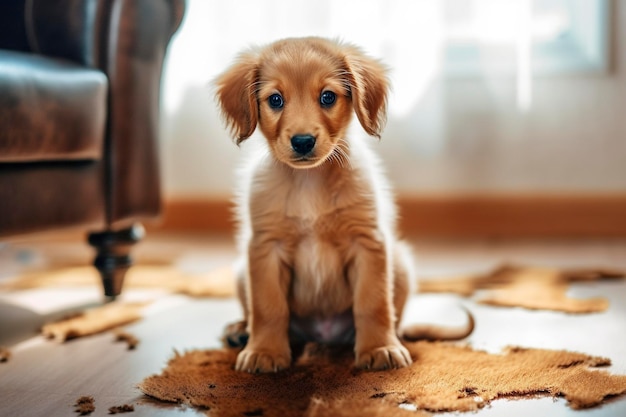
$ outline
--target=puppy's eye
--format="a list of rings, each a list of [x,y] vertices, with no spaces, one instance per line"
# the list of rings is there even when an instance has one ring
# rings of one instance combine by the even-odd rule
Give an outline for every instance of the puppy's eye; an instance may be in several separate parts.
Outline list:
[[[330,91],[323,91],[320,97],[320,104],[324,107],[330,107],[335,103],[336,99],[336,95],[334,92]]]
[[[281,95],[276,93],[269,96],[268,101],[269,106],[274,109],[281,109],[284,105],[284,101]]]

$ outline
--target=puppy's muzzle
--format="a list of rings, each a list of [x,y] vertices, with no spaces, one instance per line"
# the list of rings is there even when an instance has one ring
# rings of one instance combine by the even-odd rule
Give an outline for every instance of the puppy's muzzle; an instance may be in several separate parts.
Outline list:
[[[300,134],[298,135],[294,135],[291,139],[291,145],[293,150],[297,155],[301,156],[305,156],[309,154],[313,149],[317,140],[314,136],[307,134]]]

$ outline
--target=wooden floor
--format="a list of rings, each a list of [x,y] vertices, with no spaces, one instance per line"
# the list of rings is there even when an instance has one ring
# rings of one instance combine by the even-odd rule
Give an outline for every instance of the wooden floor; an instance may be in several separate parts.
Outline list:
[[[204,415],[200,411],[176,405],[161,404],[142,396],[136,386],[144,377],[160,371],[174,351],[218,347],[220,334],[224,325],[239,318],[241,313],[235,300],[192,299],[151,290],[135,290],[124,292],[125,299],[157,299],[143,320],[126,328],[141,340],[136,350],[130,352],[123,343],[115,343],[111,333],[75,340],[62,345],[37,337],[37,327],[44,321],[68,309],[97,303],[101,297],[97,288],[87,289],[41,289],[12,293],[0,293],[0,344],[11,348],[14,356],[6,363],[0,363],[0,416],[74,416],[72,405],[79,396],[90,395],[95,398],[96,411],[91,416],[108,416],[108,407],[129,403],[135,406],[134,416],[161,416]],[[407,312],[410,320],[454,324],[463,317],[457,304],[462,303],[475,314],[477,326],[469,341],[473,347],[496,352],[507,345],[572,350],[612,358],[611,372],[626,374],[626,281],[591,284],[579,284],[573,287],[572,294],[582,297],[603,296],[610,300],[610,310],[602,314],[576,315],[484,306],[450,295],[415,295]],[[420,275],[437,276],[486,270],[503,262],[570,267],[609,267],[626,269],[626,240],[538,241],[413,241]],[[211,236],[156,235],[149,237],[135,250],[139,264],[173,263],[184,269],[198,272],[229,264],[236,257],[231,239]],[[77,236],[15,241],[0,245],[0,280],[24,271],[50,269],[63,265],[80,265],[90,262],[92,252]],[[574,412],[563,401],[545,398],[530,400],[500,400],[475,414],[479,416],[626,416],[626,398],[609,401],[604,407]]]

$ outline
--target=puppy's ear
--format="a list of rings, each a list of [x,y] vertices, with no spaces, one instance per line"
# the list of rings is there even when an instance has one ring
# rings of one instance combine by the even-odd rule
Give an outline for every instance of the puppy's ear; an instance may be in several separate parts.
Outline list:
[[[380,138],[381,132],[386,121],[387,96],[389,88],[389,83],[386,74],[387,70],[380,62],[365,55],[359,48],[349,45],[345,47],[345,63],[350,77],[351,93],[355,112],[364,130],[369,134]]]
[[[221,108],[221,113],[238,144],[252,135],[256,127],[258,118],[258,106],[256,94],[256,85],[258,77],[258,59],[256,54],[252,52],[241,54],[236,62],[214,81],[217,88],[216,98]]]

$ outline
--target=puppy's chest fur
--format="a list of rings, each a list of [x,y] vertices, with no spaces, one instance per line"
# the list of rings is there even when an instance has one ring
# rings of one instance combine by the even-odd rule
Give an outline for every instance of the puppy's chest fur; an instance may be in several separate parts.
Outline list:
[[[292,272],[289,299],[291,312],[299,317],[328,318],[344,312],[352,306],[352,289],[346,273],[347,265],[351,260],[355,236],[363,227],[375,227],[375,210],[360,182],[327,168],[303,171],[273,171],[268,174],[274,178],[268,178],[266,190],[264,186],[256,187],[252,202],[254,211],[252,226],[254,233],[262,231],[278,237],[281,260],[289,266]],[[371,205],[371,213],[363,209]]]

